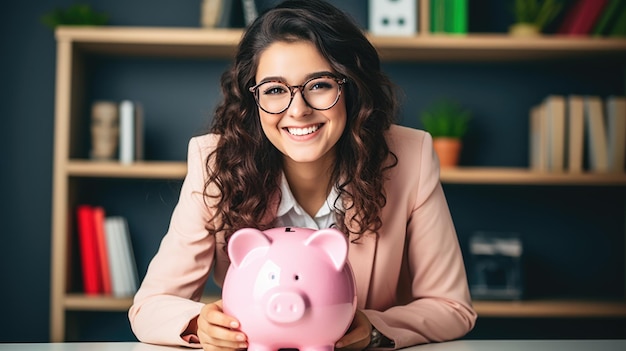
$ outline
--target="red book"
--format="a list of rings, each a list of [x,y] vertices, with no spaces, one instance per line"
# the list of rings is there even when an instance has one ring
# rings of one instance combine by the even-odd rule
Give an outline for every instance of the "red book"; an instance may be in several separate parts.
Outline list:
[[[78,235],[82,267],[83,285],[85,294],[98,294],[102,292],[102,285],[96,235],[95,230],[95,224],[93,212],[93,207],[86,205],[80,205],[77,209]]]
[[[100,271],[100,275],[102,279],[102,292],[105,294],[112,294],[112,287],[108,256],[108,249],[106,241],[104,219],[105,221],[105,212],[103,208],[99,206],[93,208],[93,213],[98,253]]]
[[[569,10],[565,15],[564,19],[557,32],[560,34],[571,35],[589,35],[604,9],[608,3],[608,0],[578,0]]]

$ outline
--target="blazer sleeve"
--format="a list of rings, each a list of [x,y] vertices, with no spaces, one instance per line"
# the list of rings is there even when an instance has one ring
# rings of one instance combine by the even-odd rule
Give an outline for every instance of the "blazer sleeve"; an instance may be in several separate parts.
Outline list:
[[[180,335],[186,328],[191,319],[198,315],[203,305],[199,302],[214,259],[215,238],[209,235],[205,226],[211,216],[203,198],[205,165],[203,151],[208,149],[198,141],[205,136],[194,138],[190,141],[188,151],[187,174],[181,188],[179,200],[173,212],[168,230],[161,242],[158,251],[150,263],[145,277],[136,295],[128,314],[133,332],[140,341],[155,344],[200,347],[200,344],[192,344],[182,339]]]
[[[369,309],[364,311],[373,326],[395,343],[395,349],[424,343],[446,341],[462,337],[474,327],[477,316],[472,307],[462,255],[451,216],[439,178],[439,166],[437,157],[433,150],[431,136],[425,133],[418,148],[420,160],[419,169],[411,168],[412,178],[419,174],[416,193],[406,226],[403,266],[398,286],[398,296],[406,296],[405,301],[383,311]]]

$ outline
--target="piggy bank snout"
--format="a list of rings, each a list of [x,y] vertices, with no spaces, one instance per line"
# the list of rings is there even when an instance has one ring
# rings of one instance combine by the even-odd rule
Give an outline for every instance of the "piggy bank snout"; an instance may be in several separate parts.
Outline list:
[[[271,293],[266,304],[266,316],[272,321],[278,323],[292,323],[301,319],[304,315],[306,308],[305,298],[301,294],[291,291],[284,291],[280,292]]]

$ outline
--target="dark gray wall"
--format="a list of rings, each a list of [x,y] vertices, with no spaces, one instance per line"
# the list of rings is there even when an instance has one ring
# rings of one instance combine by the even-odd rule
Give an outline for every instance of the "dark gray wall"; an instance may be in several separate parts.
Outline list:
[[[56,7],[67,7],[74,0],[16,1],[4,5],[4,19],[0,24],[2,51],[0,58],[0,117],[4,124],[0,141],[0,194],[1,198],[0,219],[4,226],[0,248],[0,342],[47,341],[49,336],[50,234],[55,64],[55,43],[53,33],[38,22],[41,15]],[[526,247],[527,297],[564,296],[621,298],[624,284],[624,189],[619,187],[567,187],[469,186],[446,185],[445,188],[462,245],[475,230],[517,231],[523,234]],[[527,110],[548,94],[595,94],[604,96],[624,93],[622,63],[581,62],[569,64],[546,63],[506,64],[385,63],[383,67],[404,91],[404,104],[398,123],[419,128],[417,116],[424,106],[440,95],[454,97],[473,111],[474,119],[461,160],[463,165],[527,166]],[[229,62],[218,60],[109,59],[95,58],[88,61],[87,99],[137,99],[145,104],[147,119],[147,158],[184,160],[188,138],[205,130],[218,95],[217,78]],[[176,201],[179,182],[126,182],[112,180],[90,187],[82,201],[103,204],[109,213],[129,215],[139,272],[142,276],[167,226],[169,215]],[[199,0],[92,0],[91,4],[98,10],[108,12],[112,25],[198,27]],[[611,321],[563,321],[557,329],[552,321],[505,321],[488,319],[479,322],[477,329],[470,337],[605,336],[624,336],[622,329]],[[124,313],[81,313],[68,314],[70,320],[81,318],[81,327],[69,331],[71,340],[133,340]],[[510,18],[500,0],[474,0],[471,7],[486,6],[489,11],[472,10],[476,20],[469,25],[478,31],[504,31]],[[359,0],[335,1],[364,25],[367,20],[367,2]],[[124,196],[124,204],[114,200]],[[171,128],[173,118],[178,128]]]

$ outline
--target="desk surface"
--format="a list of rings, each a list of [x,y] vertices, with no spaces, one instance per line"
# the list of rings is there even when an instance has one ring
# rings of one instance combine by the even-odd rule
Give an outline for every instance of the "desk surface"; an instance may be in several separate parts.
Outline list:
[[[407,351],[531,351],[613,351],[626,350],[626,340],[466,340],[433,344],[421,345],[403,349]],[[133,342],[121,343],[108,342],[104,343],[14,343],[0,344],[0,351],[171,351],[192,350],[185,348],[159,346]]]

